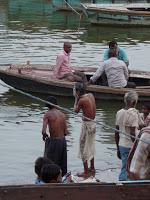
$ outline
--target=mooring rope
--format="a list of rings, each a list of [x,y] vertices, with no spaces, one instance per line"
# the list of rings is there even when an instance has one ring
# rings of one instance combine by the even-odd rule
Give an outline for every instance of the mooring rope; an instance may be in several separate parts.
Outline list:
[[[69,6],[71,10],[76,13],[79,17],[78,31],[78,35],[79,37],[80,26],[81,24],[82,14],[81,14],[74,9],[66,0],[63,1],[68,5],[68,8]]]
[[[92,121],[97,124],[102,126],[108,129],[110,129],[114,131],[116,131],[123,135],[128,139],[131,139],[132,138],[142,142],[146,144],[150,145],[150,142],[143,140],[135,136],[131,135],[130,135],[119,130],[108,125],[105,125],[96,120],[91,119],[82,115],[81,113],[77,113],[69,109],[65,108],[61,106],[59,106],[55,104],[49,102],[40,98],[23,91],[12,87],[2,83],[0,83],[1,86],[2,84],[2,86],[12,90],[16,92],[24,95],[36,100],[46,104],[48,104],[52,106],[55,106],[56,108],[66,112],[67,113],[73,114],[74,116],[78,116],[82,118],[83,117],[88,120]]]

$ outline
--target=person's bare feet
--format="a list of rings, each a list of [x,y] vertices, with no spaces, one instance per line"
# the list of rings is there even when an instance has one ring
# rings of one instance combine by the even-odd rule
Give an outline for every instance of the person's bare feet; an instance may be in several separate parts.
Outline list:
[[[95,168],[89,168],[88,171],[90,176],[96,177],[95,176],[96,171]]]
[[[81,173],[77,173],[77,176],[80,177],[89,177],[89,173],[87,172],[83,172]]]

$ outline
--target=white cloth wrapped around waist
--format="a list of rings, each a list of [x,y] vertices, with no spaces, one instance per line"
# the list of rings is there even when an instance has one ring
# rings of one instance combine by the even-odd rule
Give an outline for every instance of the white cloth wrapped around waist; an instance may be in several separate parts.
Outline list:
[[[95,138],[96,128],[96,124],[92,121],[83,121],[82,124],[82,128],[80,138],[80,142],[79,155],[79,159],[80,157],[83,161],[84,163],[87,160],[88,161],[92,159],[94,157],[95,153]]]

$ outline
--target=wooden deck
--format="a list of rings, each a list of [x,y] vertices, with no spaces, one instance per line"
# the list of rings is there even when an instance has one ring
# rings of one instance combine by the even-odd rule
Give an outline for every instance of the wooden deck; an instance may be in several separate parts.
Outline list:
[[[96,184],[98,183],[78,184],[49,184],[41,186],[30,185],[8,186],[1,186],[0,189],[0,199],[3,200],[58,200],[111,200],[149,200],[150,183],[148,182],[142,183],[138,182],[136,183],[130,183],[132,184],[127,183],[109,184],[102,183]]]

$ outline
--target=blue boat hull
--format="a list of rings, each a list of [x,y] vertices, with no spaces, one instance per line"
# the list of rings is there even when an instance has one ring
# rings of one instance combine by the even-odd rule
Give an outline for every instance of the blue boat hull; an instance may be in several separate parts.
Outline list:
[[[128,10],[123,8],[122,10],[118,8],[112,7],[112,9],[106,6],[104,7],[103,5],[101,8],[100,4],[94,7],[90,6],[90,3],[89,6],[85,4],[80,4],[82,5],[82,9],[85,14],[90,22],[90,23],[94,24],[120,26],[150,26],[150,14],[149,10],[145,11]]]

